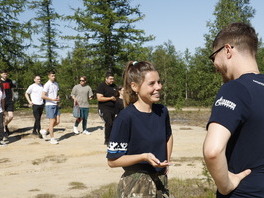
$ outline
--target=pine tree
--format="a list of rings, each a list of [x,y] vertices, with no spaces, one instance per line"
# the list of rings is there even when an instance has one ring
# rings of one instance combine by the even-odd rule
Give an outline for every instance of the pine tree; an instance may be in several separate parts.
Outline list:
[[[28,46],[24,44],[25,40],[30,38],[30,31],[28,31],[29,23],[20,23],[18,17],[24,10],[26,1],[24,0],[15,0],[17,1],[10,0],[0,1],[0,59],[1,67],[10,70],[16,69],[20,64],[26,57],[24,51]]]
[[[255,11],[250,5],[250,0],[219,0],[215,7],[215,10],[213,14],[216,20],[207,22],[207,26],[209,29],[209,33],[204,35],[205,41],[205,48],[201,48],[197,49],[193,59],[190,64],[189,81],[189,86],[192,97],[194,100],[202,102],[203,105],[207,105],[212,104],[216,93],[220,86],[222,82],[220,75],[216,74],[215,70],[212,63],[207,57],[212,53],[212,44],[213,40],[218,32],[224,27],[231,23],[235,22],[239,22],[250,23],[250,19],[254,16]]]
[[[38,23],[35,25],[35,30],[39,35],[39,31],[43,35],[38,40],[40,41],[40,45],[35,47],[39,49],[39,52],[44,52],[44,54],[41,54],[37,57],[46,59],[46,65],[50,71],[53,67],[54,69],[57,64],[57,60],[58,54],[55,50],[60,48],[57,43],[57,39],[59,31],[56,29],[57,23],[56,25],[56,20],[60,19],[60,15],[59,14],[55,12],[54,8],[52,8],[52,0],[41,0],[39,1],[32,1],[30,7],[32,9],[36,9],[36,13],[37,15],[38,16],[33,19]]]
[[[81,33],[75,38],[82,39],[86,43],[86,47],[89,52],[89,57],[93,60],[93,64],[104,70],[114,71],[118,63],[123,63],[128,60],[129,54],[139,43],[141,47],[144,42],[154,39],[152,36],[144,36],[144,31],[142,30],[135,29],[134,23],[143,19],[144,15],[140,14],[139,7],[132,8],[129,4],[129,0],[83,0],[83,9],[79,8],[75,9],[75,13],[73,16],[69,16],[66,18],[77,22],[77,27],[74,29]]]

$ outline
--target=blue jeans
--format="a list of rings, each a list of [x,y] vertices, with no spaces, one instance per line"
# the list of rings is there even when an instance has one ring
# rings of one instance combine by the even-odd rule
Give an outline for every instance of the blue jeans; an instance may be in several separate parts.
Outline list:
[[[82,127],[83,131],[87,129],[87,123],[89,112],[89,108],[86,108],[80,107],[80,118],[77,118],[75,122],[75,126],[78,127],[78,126],[82,119]]]

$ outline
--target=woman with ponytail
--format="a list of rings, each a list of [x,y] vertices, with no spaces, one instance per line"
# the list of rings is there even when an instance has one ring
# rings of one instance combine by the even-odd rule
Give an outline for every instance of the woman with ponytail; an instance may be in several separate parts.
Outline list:
[[[169,192],[167,186],[167,169],[170,164],[170,158],[172,150],[173,141],[169,115],[167,108],[160,104],[154,104],[160,100],[160,92],[162,88],[160,80],[159,74],[151,63],[146,61],[138,62],[130,61],[127,65],[123,74],[124,82],[124,104],[125,108],[118,115],[114,122],[111,133],[107,156],[109,167],[123,167],[125,172],[122,176],[118,185],[118,197],[125,198],[131,197],[146,198],[156,198],[169,197]]]

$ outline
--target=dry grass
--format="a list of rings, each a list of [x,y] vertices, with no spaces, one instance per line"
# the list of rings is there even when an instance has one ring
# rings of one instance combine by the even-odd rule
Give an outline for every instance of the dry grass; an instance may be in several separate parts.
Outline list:
[[[87,187],[84,183],[80,182],[71,182],[70,184],[69,182],[69,187],[70,185],[69,189],[72,190],[82,190],[87,188]]]
[[[64,155],[61,155],[57,156],[46,156],[45,158],[37,159],[33,160],[32,163],[34,165],[38,165],[44,163],[50,162],[59,163],[64,163],[67,159]]]

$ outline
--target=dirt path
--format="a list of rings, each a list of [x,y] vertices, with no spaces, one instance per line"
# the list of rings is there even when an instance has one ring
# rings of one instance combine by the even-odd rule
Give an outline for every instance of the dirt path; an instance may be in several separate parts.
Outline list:
[[[24,115],[16,116],[12,122],[10,128],[15,132],[11,135],[9,144],[5,147],[0,147],[0,176],[1,180],[0,197],[15,198],[22,198],[35,197],[41,194],[49,194],[58,197],[81,197],[91,191],[98,188],[103,185],[109,184],[118,181],[123,171],[121,167],[112,169],[107,166],[105,155],[106,155],[106,147],[103,143],[103,123],[97,114],[90,114],[88,125],[92,135],[74,135],[72,128],[74,120],[71,114],[65,113],[61,115],[61,123],[56,129],[55,136],[60,139],[60,144],[56,145],[52,145],[48,142],[30,135],[32,129],[33,119],[28,113]],[[206,133],[204,128],[192,126],[181,126],[173,124],[172,126],[174,138],[173,161],[175,165],[170,168],[169,178],[175,177],[182,178],[190,178],[201,177],[202,167],[202,143]],[[72,182],[78,182],[88,188],[82,189],[72,189]],[[44,114],[42,124],[47,127],[47,121]]]

